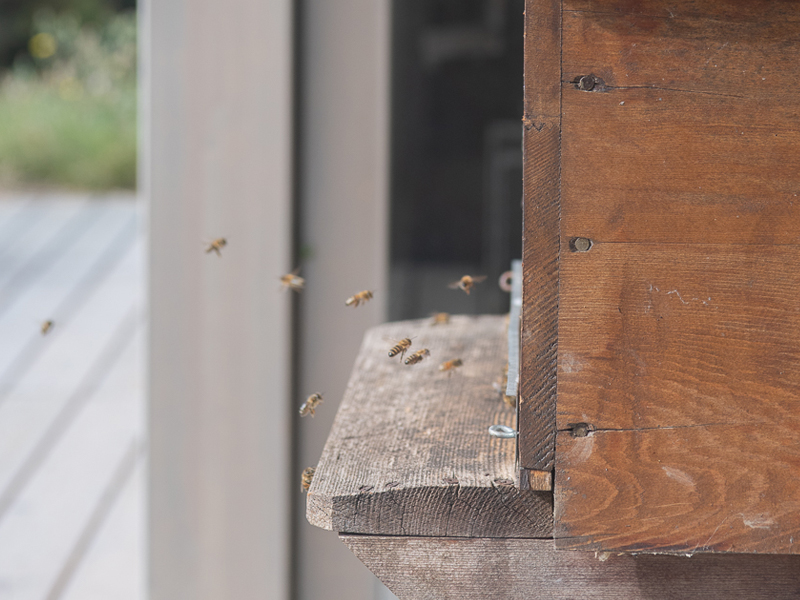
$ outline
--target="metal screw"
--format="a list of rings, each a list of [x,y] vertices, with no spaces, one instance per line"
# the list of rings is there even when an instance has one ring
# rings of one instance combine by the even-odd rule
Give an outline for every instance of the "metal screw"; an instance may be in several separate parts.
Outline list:
[[[577,85],[578,89],[584,91],[591,91],[595,87],[596,83],[595,77],[592,75],[587,75],[579,78]]]
[[[505,425],[491,425],[488,429],[490,435],[494,437],[503,438],[513,438],[517,437],[518,433],[517,431]]]
[[[574,251],[581,252],[588,252],[592,245],[592,241],[587,238],[578,237],[580,238],[575,238],[571,241],[571,245]]]

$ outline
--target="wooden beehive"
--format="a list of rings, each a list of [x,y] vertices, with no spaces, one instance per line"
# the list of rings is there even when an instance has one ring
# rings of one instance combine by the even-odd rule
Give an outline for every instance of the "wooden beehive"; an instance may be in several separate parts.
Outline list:
[[[520,420],[520,462],[523,469],[555,470],[555,536],[559,547],[623,551],[796,553],[800,520],[800,267],[800,102],[791,84],[800,73],[800,3],[783,1],[677,0],[561,0],[528,2],[526,54],[524,299]]]
[[[800,2],[755,0],[526,0],[526,31],[523,282],[519,414],[502,407],[491,387],[504,360],[505,331],[500,317],[464,318],[436,331],[423,321],[386,325],[368,335],[308,497],[310,522],[339,532],[346,544],[402,598],[573,598],[590,590],[596,598],[794,598],[800,588],[800,557],[795,556],[800,526],[800,284],[800,203],[800,104],[792,85],[800,73]],[[384,336],[406,336],[410,330],[450,353],[471,351],[460,378],[445,379],[433,371],[407,372],[373,359]],[[516,424],[519,432],[516,446],[486,436],[487,424]]]

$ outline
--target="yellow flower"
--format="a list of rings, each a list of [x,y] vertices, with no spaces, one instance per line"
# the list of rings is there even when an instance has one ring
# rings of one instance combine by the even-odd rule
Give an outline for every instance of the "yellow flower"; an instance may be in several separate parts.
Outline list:
[[[48,33],[38,33],[31,38],[29,42],[29,50],[31,55],[36,58],[43,59],[48,58],[54,55],[57,49],[57,43],[54,37]]]

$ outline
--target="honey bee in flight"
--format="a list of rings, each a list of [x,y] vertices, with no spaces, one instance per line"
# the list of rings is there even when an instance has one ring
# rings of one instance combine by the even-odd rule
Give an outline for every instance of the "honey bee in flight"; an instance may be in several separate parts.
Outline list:
[[[227,245],[226,239],[221,237],[216,239],[211,242],[205,251],[206,253],[215,252],[219,256],[221,256],[221,249]]]
[[[452,289],[462,289],[468,296],[470,293],[472,286],[483,281],[487,278],[485,275],[479,276],[474,277],[469,275],[465,275],[459,280],[448,285],[448,287]]]
[[[373,298],[373,294],[370,290],[366,290],[358,293],[348,298],[345,302],[346,306],[358,306],[362,303],[366,303],[368,301]]]
[[[401,340],[394,346],[389,350],[388,355],[391,359],[392,358],[400,353],[400,359],[402,360],[405,353],[410,347],[412,344],[412,339],[407,337]]]
[[[48,334],[54,326],[54,322],[51,320],[47,320],[42,323],[40,328],[41,330],[41,334],[44,335]]]
[[[448,371],[451,373],[458,367],[462,366],[464,364],[460,358],[456,358],[442,363],[439,367],[439,371]]]
[[[441,312],[432,314],[432,324],[435,325],[444,324],[448,324],[450,319],[450,314],[445,312]]]
[[[422,361],[425,356],[430,356],[430,352],[426,347],[412,354],[407,358],[405,359],[404,364],[409,365],[417,364]]]
[[[288,274],[284,275],[280,278],[282,287],[282,289],[289,289],[296,292],[301,292],[304,288],[305,280],[299,274],[300,269],[298,268]]]
[[[313,418],[315,415],[315,409],[322,403],[323,399],[322,394],[316,393],[310,395],[302,405],[299,411],[302,418],[310,414]]]
[[[315,472],[315,467],[308,467],[303,471],[302,476],[302,481],[301,486],[303,492],[308,492],[313,479]]]

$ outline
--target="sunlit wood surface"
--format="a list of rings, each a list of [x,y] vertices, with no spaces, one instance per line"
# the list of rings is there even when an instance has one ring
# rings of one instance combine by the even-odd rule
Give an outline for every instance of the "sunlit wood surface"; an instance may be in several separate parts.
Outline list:
[[[144,598],[144,513],[143,240],[138,208],[132,196],[46,195],[0,196],[0,598],[4,600],[138,600]],[[40,325],[48,319],[55,323],[45,336]]]

